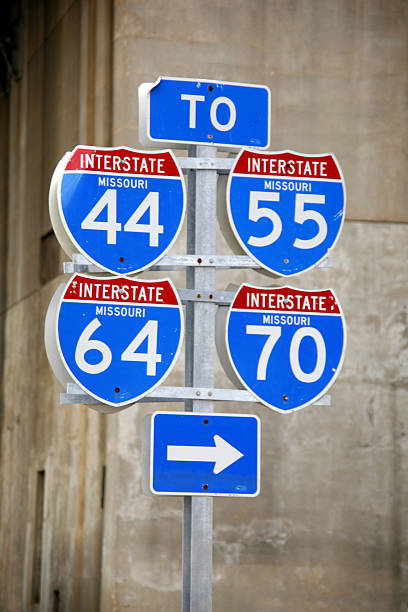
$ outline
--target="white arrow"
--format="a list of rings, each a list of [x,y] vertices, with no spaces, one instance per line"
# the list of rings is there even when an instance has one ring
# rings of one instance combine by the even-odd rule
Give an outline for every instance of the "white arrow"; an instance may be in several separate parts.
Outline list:
[[[167,445],[167,461],[188,461],[215,462],[213,473],[218,474],[244,455],[218,435],[214,435],[215,446],[206,447],[204,446],[179,446]]]

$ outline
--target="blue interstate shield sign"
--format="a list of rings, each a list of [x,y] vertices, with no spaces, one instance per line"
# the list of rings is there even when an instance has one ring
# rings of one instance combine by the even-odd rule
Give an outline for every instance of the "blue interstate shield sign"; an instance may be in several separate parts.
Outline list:
[[[345,321],[337,297],[331,289],[317,291],[296,289],[291,287],[265,288],[243,284],[239,289],[228,312],[226,323],[226,338],[227,352],[234,371],[244,386],[266,405],[280,412],[288,412],[302,408],[314,402],[328,390],[338,375],[343,361],[346,339]]]
[[[150,430],[144,431],[144,446],[146,446],[146,436],[150,436],[148,443],[150,450],[150,466],[144,466],[144,471],[149,470],[149,488],[152,493],[170,495],[255,496],[259,493],[260,483],[260,422],[258,416],[204,413],[157,412],[150,416]]]
[[[133,280],[121,277],[97,278],[76,274],[69,281],[60,301],[56,321],[57,344],[60,355],[69,374],[86,392],[102,402],[116,407],[131,403],[147,394],[163,381],[175,363],[183,338],[184,323],[181,303],[171,280]]]
[[[229,176],[227,191],[227,210],[232,230],[241,247],[263,268],[281,276],[289,276],[304,272],[322,261],[334,246],[342,228],[345,214],[345,188],[343,176],[339,165],[333,154],[315,155],[304,155],[291,151],[269,152],[257,152],[243,149],[238,156]]]
[[[171,151],[145,152],[127,148],[94,148],[78,146],[74,150],[61,175],[58,187],[58,200],[59,214],[68,237],[82,254],[98,266],[112,273],[126,275],[146,269],[160,259],[171,247],[181,228],[185,210],[185,189],[184,180],[176,159]]]
[[[176,143],[187,144],[202,144],[228,148],[250,146],[263,149],[269,147],[270,121],[270,92],[267,86],[259,85],[216,81],[205,79],[180,79],[169,77],[160,77],[154,84],[143,83],[139,89],[140,138],[148,143],[165,143],[168,147]]]

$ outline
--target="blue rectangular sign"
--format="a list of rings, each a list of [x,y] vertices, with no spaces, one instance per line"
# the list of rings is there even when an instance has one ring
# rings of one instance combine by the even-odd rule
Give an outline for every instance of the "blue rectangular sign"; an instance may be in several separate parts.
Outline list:
[[[176,143],[213,145],[219,147],[234,148],[247,146],[261,149],[269,147],[270,121],[270,92],[268,87],[260,85],[224,82],[204,79],[178,79],[170,77],[161,77],[154,83],[144,83],[139,88],[139,136],[142,143],[150,146],[154,143],[170,146]]]
[[[260,489],[260,422],[258,416],[205,413],[165,412],[157,412],[148,416],[143,435],[144,439],[145,457],[144,474],[145,486],[151,493],[166,495],[257,496]],[[150,482],[147,486],[147,476]]]

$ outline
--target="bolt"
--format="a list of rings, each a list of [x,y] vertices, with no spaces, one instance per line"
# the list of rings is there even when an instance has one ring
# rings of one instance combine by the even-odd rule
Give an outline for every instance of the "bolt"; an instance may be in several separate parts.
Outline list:
[[[201,298],[201,294],[199,292],[197,295],[197,298]]]
[[[284,263],[287,264],[289,263],[289,259],[284,259]]]
[[[124,261],[124,257],[120,257],[119,260],[122,264]]]
[[[115,388],[115,393],[119,393],[120,392],[120,388],[118,387]]]
[[[208,394],[209,398],[210,397],[213,395],[212,391],[209,391]]]
[[[283,395],[283,400],[286,401],[288,400],[288,396],[287,395]]]
[[[207,418],[204,419],[204,424],[208,424],[208,422],[209,422]]]
[[[214,90],[212,89],[214,89],[212,85],[210,85],[209,84],[208,89],[210,92]]]
[[[200,391],[196,391],[196,396],[200,396],[201,395]]]
[[[214,262],[213,258],[210,258],[209,261],[209,263],[213,264]]]
[[[201,264],[202,263],[202,259],[200,258],[197,259],[198,264]]]
[[[208,134],[208,140],[212,140],[213,139],[213,135],[212,134]]]
[[[212,300],[213,298],[213,294],[209,294],[209,299]]]
[[[203,484],[202,486],[203,490],[208,490],[208,484]]]

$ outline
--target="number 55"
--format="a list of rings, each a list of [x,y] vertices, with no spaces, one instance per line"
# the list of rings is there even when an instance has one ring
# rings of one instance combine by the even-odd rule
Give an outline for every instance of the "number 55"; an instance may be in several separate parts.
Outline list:
[[[250,191],[249,216],[249,220],[256,222],[262,218],[267,218],[273,223],[273,230],[268,234],[261,237],[250,236],[248,240],[248,245],[259,247],[263,247],[271,245],[280,237],[282,230],[282,222],[278,213],[270,208],[260,207],[258,205],[260,201],[280,202],[280,196],[278,192]],[[311,220],[318,224],[318,230],[316,235],[308,239],[304,239],[296,238],[293,244],[296,248],[303,249],[310,249],[315,247],[322,243],[327,235],[327,224],[325,218],[317,211],[304,209],[305,204],[325,204],[325,196],[318,194],[296,194],[294,222],[302,225],[306,221]]]

